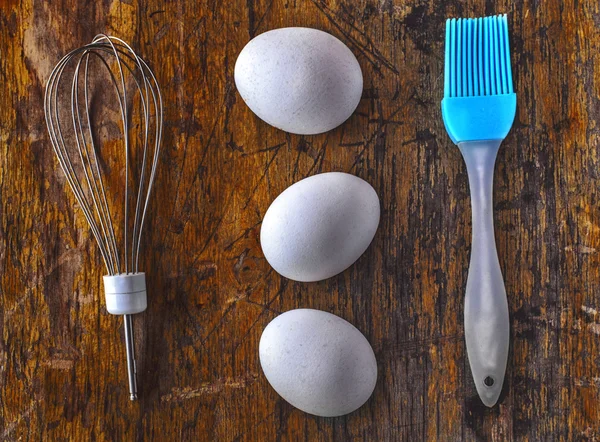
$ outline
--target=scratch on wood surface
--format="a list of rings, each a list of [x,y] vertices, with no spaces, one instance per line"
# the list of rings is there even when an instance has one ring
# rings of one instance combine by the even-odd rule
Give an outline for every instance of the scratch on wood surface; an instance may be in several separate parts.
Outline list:
[[[600,377],[594,377],[590,379],[586,378],[578,378],[574,380],[574,384],[577,386],[584,387],[592,387],[592,386],[597,388],[600,387]]]
[[[581,436],[585,439],[582,440],[594,441],[597,441],[598,439],[597,437],[599,433],[595,429],[591,427],[587,427],[584,431],[581,432]]]
[[[356,27],[349,18],[337,16],[331,8],[323,2],[312,0],[314,5],[322,12],[332,25],[336,27],[341,34],[353,45],[378,72],[381,72],[381,64],[394,74],[399,75],[399,72],[392,61],[388,60],[379,50],[377,46],[373,42],[364,32]],[[343,25],[351,29],[346,31]],[[353,34],[359,34],[356,38]]]
[[[591,332],[597,335],[600,335],[600,324],[596,323],[589,323],[587,327]]]
[[[86,294],[83,294],[81,292],[77,298],[77,302],[81,305],[87,305],[93,303],[93,302],[96,298],[94,294],[95,293],[90,292]]]
[[[246,247],[238,257],[233,267],[234,272],[239,275],[239,273],[242,268],[244,264],[244,262],[250,251],[250,249]]]
[[[250,193],[250,195],[247,200],[243,208],[246,209],[254,197],[261,183],[267,175],[271,166],[279,153],[281,148],[285,146],[285,143],[280,143],[276,145],[269,147],[268,150],[274,150],[274,152],[270,159],[267,161],[261,175],[256,184]]]
[[[570,245],[565,247],[563,251],[569,252],[573,252],[584,255],[593,254],[597,252],[597,248],[591,247],[584,245],[579,244],[577,245]]]
[[[4,371],[6,369],[7,357],[6,351],[4,351],[1,347],[0,349],[0,371]]]
[[[218,268],[217,264],[213,261],[209,260],[196,260],[193,264],[188,271],[182,273],[180,269],[174,267],[170,269],[170,272],[166,276],[167,278],[172,279],[181,278],[182,276],[186,276],[189,272],[198,273],[196,274],[205,273],[214,273]]]
[[[391,112],[388,118],[383,118],[383,116],[380,112],[380,118],[375,129],[368,138],[364,140],[362,149],[356,155],[354,161],[348,171],[350,174],[362,159],[370,145],[377,140],[377,138],[383,134],[387,126],[400,111],[404,109],[414,98],[416,94],[416,90],[413,90],[409,96],[401,105]]]
[[[50,359],[46,361],[43,362],[43,365],[48,367],[52,369],[65,370],[69,370],[74,367],[73,366],[75,361],[70,359],[61,359],[58,358],[54,359]]]
[[[224,304],[223,309],[223,310],[227,309],[230,305],[239,301],[242,300],[247,297],[247,293],[245,292],[241,292],[227,299]]]
[[[581,308],[583,312],[588,314],[590,315],[594,315],[594,316],[598,314],[598,310],[597,310],[594,308],[587,306],[583,305]]]
[[[219,393],[224,390],[244,388],[253,383],[258,379],[258,375],[254,373],[236,378],[223,378],[211,383],[207,383],[195,388],[190,387],[176,388],[172,389],[171,393],[161,396],[161,401],[166,402],[178,402],[206,395],[213,395]]]

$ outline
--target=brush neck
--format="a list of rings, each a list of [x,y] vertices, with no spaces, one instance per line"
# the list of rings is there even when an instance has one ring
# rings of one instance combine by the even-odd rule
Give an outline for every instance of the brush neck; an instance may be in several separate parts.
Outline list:
[[[473,222],[474,225],[483,225],[493,224],[493,180],[495,161],[499,147],[503,140],[485,140],[483,141],[472,141],[459,143],[458,146],[464,159],[467,168],[471,198]],[[493,238],[493,226],[491,232]],[[474,234],[479,233],[474,230]]]

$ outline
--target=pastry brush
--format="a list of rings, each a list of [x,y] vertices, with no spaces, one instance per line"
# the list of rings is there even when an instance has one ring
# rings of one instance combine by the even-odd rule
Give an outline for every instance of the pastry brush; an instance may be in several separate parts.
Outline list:
[[[495,244],[493,220],[493,177],[495,161],[499,147],[511,128],[516,112],[516,95],[513,91],[507,21],[506,15],[472,19],[448,19],[446,25],[444,97],[441,104],[444,123],[451,140],[459,147],[466,165],[471,198],[472,220],[472,244],[464,307],[464,320],[466,347],[471,370],[479,396],[486,406],[491,407],[497,402],[503,385],[509,348],[509,319],[506,293]]]

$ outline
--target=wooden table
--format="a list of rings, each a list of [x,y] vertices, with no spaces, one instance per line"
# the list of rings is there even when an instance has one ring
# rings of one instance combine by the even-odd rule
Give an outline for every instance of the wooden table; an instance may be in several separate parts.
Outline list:
[[[382,1],[252,0],[173,2],[4,0],[0,12],[0,438],[8,440],[205,440],[209,441],[332,440],[600,440],[600,212],[598,205],[600,177],[600,11],[597,0],[490,2]],[[101,257],[71,194],[66,192],[47,136],[43,113],[43,88],[53,66],[67,51],[90,41],[100,31],[122,37],[142,53],[156,71],[165,99],[164,153],[144,244],[143,263],[149,278],[149,310],[135,318],[141,400],[129,403],[121,319],[105,313]],[[451,16],[477,16],[508,12],[518,110],[515,123],[499,154],[494,185],[496,238],[510,306],[512,343],[503,395],[498,406],[488,410],[477,398],[466,357],[462,319],[471,234],[468,181],[459,151],[449,140],[441,119],[444,19]],[[326,30],[341,39],[356,54],[364,74],[364,95],[356,112],[344,125],[324,135],[303,137],[284,133],[257,119],[237,94],[232,73],[237,55],[248,40],[267,30],[287,26],[305,26]],[[345,171],[362,177],[375,187],[382,203],[381,224],[372,244],[356,264],[342,274],[320,283],[295,283],[277,275],[263,258],[259,242],[261,219],[272,200],[289,185],[307,176],[326,171]],[[344,317],[362,331],[374,347],[380,372],[375,392],[366,405],[344,418],[314,418],[292,407],[277,395],[261,373],[257,349],[263,327],[279,313],[299,307],[322,309]]]

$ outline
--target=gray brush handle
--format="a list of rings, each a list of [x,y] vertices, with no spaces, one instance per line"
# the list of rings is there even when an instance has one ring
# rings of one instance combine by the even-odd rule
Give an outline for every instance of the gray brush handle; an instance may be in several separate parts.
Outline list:
[[[502,140],[488,140],[458,143],[467,168],[471,198],[472,216],[472,248],[466,290],[464,314],[465,338],[469,362],[478,393],[485,406],[492,407],[497,402],[503,385],[509,349],[509,325],[508,306],[505,288],[496,250],[493,221],[493,181],[494,165],[499,146]]]

